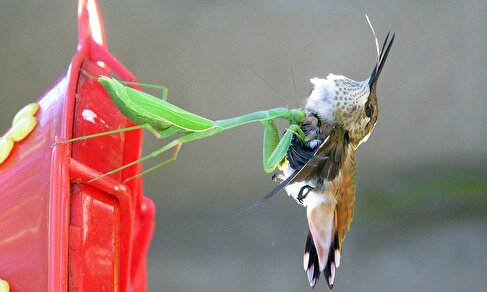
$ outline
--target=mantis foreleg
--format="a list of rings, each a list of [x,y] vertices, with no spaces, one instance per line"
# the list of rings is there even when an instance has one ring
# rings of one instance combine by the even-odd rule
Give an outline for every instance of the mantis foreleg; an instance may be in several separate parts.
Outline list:
[[[298,135],[302,139],[304,139],[304,134],[299,126],[295,124],[291,124],[281,139],[279,140],[278,130],[272,120],[262,122],[264,126],[263,153],[263,164],[264,170],[268,173],[274,171],[277,166],[281,163],[286,155],[292,140],[294,134]]]

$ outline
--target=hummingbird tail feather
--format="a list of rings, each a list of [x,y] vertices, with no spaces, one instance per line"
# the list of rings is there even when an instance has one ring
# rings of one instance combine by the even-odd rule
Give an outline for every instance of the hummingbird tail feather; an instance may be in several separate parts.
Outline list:
[[[336,232],[336,211],[334,202],[326,202],[314,207],[308,207],[308,217],[309,231],[305,247],[304,262],[304,268],[307,274],[311,288],[315,286],[319,278],[321,272],[323,272],[327,282],[328,287],[332,289],[334,284],[336,267],[339,265],[339,260],[340,256],[338,236]]]
[[[303,261],[305,270],[311,287],[314,288],[320,276],[319,261],[315,245],[314,245],[312,236],[310,231],[308,231],[308,234],[305,247],[305,251]]]

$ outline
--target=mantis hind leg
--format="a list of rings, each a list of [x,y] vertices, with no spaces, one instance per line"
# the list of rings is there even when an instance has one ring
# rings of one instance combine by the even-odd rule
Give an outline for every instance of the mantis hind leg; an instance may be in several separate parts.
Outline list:
[[[125,85],[133,85],[148,89],[153,89],[160,90],[162,95],[161,94],[161,99],[165,101],[167,100],[168,94],[168,88],[164,86],[149,84],[145,83],[133,82],[129,81],[117,80],[121,83]],[[91,79],[95,79],[98,80],[98,77],[95,76],[89,73],[82,69],[81,72],[86,76]]]
[[[125,85],[134,85],[139,86],[145,89],[153,89],[160,90],[162,95],[161,94],[161,99],[165,101],[167,101],[168,95],[168,88],[164,86],[155,85],[151,84],[135,82],[123,81],[118,81],[121,83]]]
[[[182,145],[182,143],[181,143],[174,145],[174,148],[172,156],[166,160],[139,173],[135,175],[124,180],[122,183],[125,183],[131,180],[141,176],[163,166],[164,166],[177,160],[178,155]]]
[[[204,138],[212,135],[218,132],[216,130],[211,132],[201,132],[191,133],[180,137],[167,144],[161,148],[139,159],[133,161],[113,170],[103,174],[88,181],[91,182],[112,174],[120,171],[126,168],[145,161],[158,156],[170,149],[174,148],[173,155],[168,159],[136,175],[125,180],[124,183],[134,178],[138,177],[151,171],[155,169],[168,164],[176,160],[181,147],[184,143]]]
[[[172,157],[167,160],[162,162],[160,166],[165,165],[177,159],[177,153],[178,155],[182,143],[178,141],[180,139],[177,139],[159,149],[145,156],[110,171],[96,177],[87,182],[92,182],[96,180],[100,179],[104,177],[118,172],[124,169],[137,164],[145,161],[151,158],[155,157],[172,148],[176,146],[176,150]],[[140,174],[133,177],[129,178],[124,181],[125,182],[136,177],[142,175]],[[142,173],[147,173],[147,170]]]

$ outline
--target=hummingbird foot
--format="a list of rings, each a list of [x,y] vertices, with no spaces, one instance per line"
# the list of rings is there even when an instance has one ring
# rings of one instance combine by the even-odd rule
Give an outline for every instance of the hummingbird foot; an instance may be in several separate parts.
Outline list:
[[[300,190],[296,198],[298,202],[302,205],[304,205],[304,204],[303,200],[308,196],[309,192],[311,192],[315,188],[308,185],[304,185]]]

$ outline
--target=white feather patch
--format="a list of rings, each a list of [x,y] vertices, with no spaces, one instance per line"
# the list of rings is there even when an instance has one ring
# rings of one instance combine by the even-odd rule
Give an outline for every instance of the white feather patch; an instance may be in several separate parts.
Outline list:
[[[323,203],[331,201],[324,193],[318,191],[312,190],[308,191],[306,190],[303,195],[307,196],[301,201],[297,198],[299,193],[303,187],[308,186],[315,187],[315,183],[308,181],[300,181],[302,182],[297,182],[287,185],[285,189],[289,196],[293,198],[297,203],[305,207],[313,208]],[[295,170],[288,165],[283,171],[283,175],[282,177],[284,180],[292,174]],[[328,182],[324,182],[324,187],[326,190]]]
[[[305,272],[308,268],[309,258],[309,253],[307,252],[305,252],[303,258],[303,265]]]
[[[340,250],[336,249],[338,250],[335,250],[335,255],[334,253],[335,259],[336,268],[338,268],[340,264],[341,257],[341,253]]]
[[[317,279],[318,278],[314,277],[314,266],[311,266],[310,269],[307,270],[307,276],[309,281],[310,287],[314,287],[316,285],[316,281]]]
[[[331,286],[332,285],[334,284],[335,276],[335,264],[333,263],[331,263],[330,268],[330,278],[329,276],[328,282]]]
[[[335,93],[337,89],[335,84],[332,80],[336,77],[341,77],[331,74],[330,73],[326,79],[314,78],[310,79],[310,81],[314,86],[314,88],[307,100],[305,108],[307,109],[311,109],[317,113],[320,117],[331,123],[335,123],[334,114],[336,110],[336,104]]]

